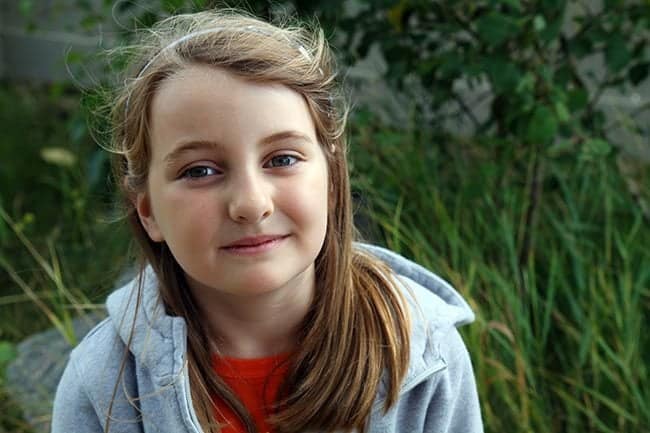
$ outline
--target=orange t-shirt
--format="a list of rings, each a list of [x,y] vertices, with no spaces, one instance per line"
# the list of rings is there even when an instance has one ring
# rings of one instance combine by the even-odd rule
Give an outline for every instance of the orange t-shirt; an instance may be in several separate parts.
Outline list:
[[[286,375],[288,368],[287,364],[279,365],[288,358],[288,353],[269,357],[252,359],[241,359],[213,356],[213,362],[214,370],[228,385],[247,408],[254,420],[259,432],[266,433],[271,433],[271,429],[267,423],[266,419],[269,415],[276,400],[278,390]],[[245,433],[244,426],[231,409],[219,398],[215,398],[216,412],[217,421],[226,425],[222,429],[222,433]]]

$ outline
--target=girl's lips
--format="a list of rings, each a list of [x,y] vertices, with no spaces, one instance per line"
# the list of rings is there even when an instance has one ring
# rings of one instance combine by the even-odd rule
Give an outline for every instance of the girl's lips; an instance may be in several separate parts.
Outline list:
[[[238,240],[233,242],[230,244],[225,246],[225,248],[234,247],[241,247],[254,246],[262,244],[266,242],[274,240],[278,238],[285,237],[285,235],[272,234],[274,235],[261,235],[249,237],[242,238]]]
[[[276,237],[258,244],[252,245],[242,245],[223,247],[226,252],[232,253],[238,255],[254,255],[266,252],[271,250],[280,245],[289,235],[280,237]]]

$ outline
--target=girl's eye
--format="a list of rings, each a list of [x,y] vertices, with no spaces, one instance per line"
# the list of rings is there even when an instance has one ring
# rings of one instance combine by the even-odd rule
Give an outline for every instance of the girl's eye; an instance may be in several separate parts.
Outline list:
[[[194,166],[189,168],[182,173],[182,177],[194,179],[195,178],[200,178],[212,175],[218,174],[217,170],[211,167],[205,166]]]
[[[276,167],[291,166],[295,164],[298,160],[299,159],[295,157],[290,155],[279,155],[270,159],[269,164],[272,167]]]

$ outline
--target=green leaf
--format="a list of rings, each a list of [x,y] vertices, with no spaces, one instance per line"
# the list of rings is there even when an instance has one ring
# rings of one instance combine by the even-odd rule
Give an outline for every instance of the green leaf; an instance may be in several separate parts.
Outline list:
[[[567,107],[566,106],[562,101],[556,101],[554,105],[556,115],[558,120],[563,123],[568,122],[570,119],[570,114]]]
[[[442,78],[455,78],[463,72],[464,63],[461,54],[455,51],[442,53],[439,58],[435,61],[429,61],[419,62],[418,71],[421,73],[428,74],[438,63],[439,65],[436,69],[437,74]],[[424,70],[428,67],[432,69],[428,71]]]
[[[606,0],[604,1],[605,5],[605,8],[608,9],[615,8],[621,5],[622,4],[622,0]]]
[[[566,88],[568,83],[573,80],[573,75],[570,65],[564,64],[555,70],[554,78],[554,82],[558,85],[563,86],[561,87]]]
[[[518,66],[506,59],[491,57],[487,57],[484,66],[494,90],[497,94],[511,91],[516,88],[521,79],[521,73]]]
[[[528,93],[533,91],[537,80],[535,75],[530,72],[526,72],[519,80],[515,88],[515,93],[519,94],[524,93]]]
[[[540,32],[546,28],[546,21],[543,15],[536,15],[533,20],[533,26],[535,30],[535,31]]]
[[[27,18],[30,17],[31,13],[32,13],[34,4],[33,0],[20,0],[18,4],[18,7],[20,12],[22,16]]]
[[[532,143],[546,143],[552,140],[556,135],[558,124],[557,120],[552,110],[548,107],[543,105],[536,108],[530,120],[527,130],[527,140]]]
[[[593,44],[592,40],[585,37],[586,38],[575,38],[569,43],[571,53],[577,58],[580,59],[592,53],[593,51]]]
[[[574,151],[575,146],[571,140],[561,140],[547,148],[547,155],[553,158],[561,156],[561,155],[570,153]]]
[[[556,18],[551,20],[546,20],[546,27],[540,33],[540,37],[543,41],[548,42],[555,40],[558,36],[562,28],[563,22],[563,13]]]
[[[516,35],[519,30],[519,26],[513,18],[497,13],[492,13],[482,16],[477,23],[477,30],[480,37],[482,39],[489,45],[496,46],[501,44],[509,38]]]
[[[628,74],[628,78],[629,78],[633,85],[637,85],[644,81],[648,76],[650,72],[650,62],[646,62],[638,64],[631,68]]]
[[[604,29],[601,22],[597,21],[597,22],[589,26],[587,30],[584,33],[584,37],[589,40],[593,43],[606,42],[611,38],[612,34]]]
[[[582,156],[587,157],[589,160],[593,157],[602,157],[606,156],[611,152],[612,148],[609,142],[599,138],[592,138],[585,141],[582,148]]]
[[[564,0],[541,0],[541,4],[545,9],[558,10],[564,7],[565,7],[566,3]]]
[[[583,89],[576,89],[567,92],[568,100],[568,107],[571,112],[575,112],[581,110],[585,108],[588,102],[588,92]]]
[[[0,367],[1,367],[7,364],[17,356],[17,352],[15,346],[11,342],[5,341],[0,341]]]
[[[624,38],[620,34],[616,34],[608,41],[605,53],[605,57],[607,65],[613,72],[618,72],[627,66],[631,59],[631,54]]]
[[[518,12],[521,12],[521,2],[518,0],[491,0],[490,3],[490,7],[497,8],[505,5],[509,6]]]

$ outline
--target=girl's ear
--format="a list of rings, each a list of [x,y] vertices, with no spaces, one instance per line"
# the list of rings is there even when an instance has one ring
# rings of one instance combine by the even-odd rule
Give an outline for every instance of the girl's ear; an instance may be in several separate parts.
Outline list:
[[[149,197],[146,192],[137,193],[134,203],[139,218],[142,225],[153,242],[160,242],[164,240],[163,236],[152,212]]]

